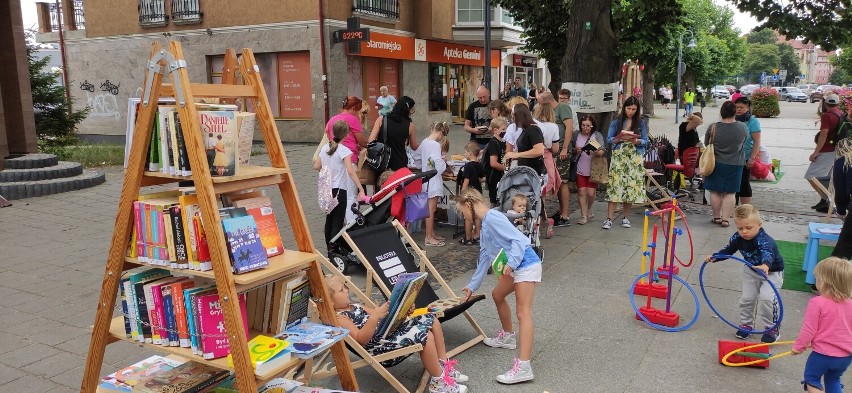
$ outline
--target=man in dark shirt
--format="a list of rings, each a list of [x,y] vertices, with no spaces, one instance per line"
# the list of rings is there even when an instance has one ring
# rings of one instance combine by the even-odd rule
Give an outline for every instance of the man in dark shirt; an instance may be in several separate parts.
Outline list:
[[[488,127],[491,121],[491,116],[488,109],[488,105],[491,101],[490,92],[485,86],[479,86],[476,91],[476,96],[477,100],[471,103],[468,107],[466,111],[464,128],[466,132],[470,133],[470,140],[475,141],[479,144],[481,150],[483,149],[492,136],[488,131]]]
[[[837,94],[831,93],[824,96],[825,107],[828,109],[821,115],[820,124],[820,131],[817,135],[816,146],[813,153],[809,156],[810,164],[804,176],[807,181],[813,178],[819,181],[827,181],[830,177],[835,156],[835,146],[832,142],[834,138],[843,113],[838,108],[841,100]],[[830,198],[817,187],[812,185],[815,191],[819,194],[821,198],[820,202],[811,207],[821,213],[827,213],[830,205],[828,198]]]
[[[520,77],[515,77],[513,86],[510,90],[508,96],[509,98],[517,96],[527,99],[528,97],[528,93],[527,89],[522,86]]]

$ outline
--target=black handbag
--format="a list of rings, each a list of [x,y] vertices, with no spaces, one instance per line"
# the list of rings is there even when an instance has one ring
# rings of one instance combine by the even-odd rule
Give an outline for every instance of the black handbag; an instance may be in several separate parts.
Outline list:
[[[366,148],[367,151],[365,163],[378,174],[382,173],[387,169],[391,153],[390,147],[386,145],[387,133],[387,128],[386,117],[383,117],[381,135],[382,133],[382,142],[375,141],[369,142]]]

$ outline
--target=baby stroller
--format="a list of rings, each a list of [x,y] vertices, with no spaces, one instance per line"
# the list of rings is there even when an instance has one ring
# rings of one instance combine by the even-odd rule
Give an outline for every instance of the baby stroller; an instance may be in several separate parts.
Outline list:
[[[376,193],[369,197],[369,201],[357,201],[350,207],[357,217],[351,222],[346,224],[330,241],[328,247],[328,258],[337,268],[341,272],[346,274],[351,266],[360,264],[359,259],[353,254],[349,245],[342,237],[345,232],[376,225],[390,221],[400,213],[404,204],[404,194],[413,194],[421,192],[422,184],[426,182],[436,174],[435,170],[415,174],[405,167],[394,172]],[[405,193],[399,193],[405,188]]]
[[[543,258],[543,251],[540,244],[539,233],[539,218],[542,214],[543,207],[541,200],[544,184],[542,177],[532,168],[525,166],[517,166],[506,171],[497,186],[497,195],[498,205],[495,209],[502,212],[512,221],[519,218],[525,218],[525,227],[523,233],[529,236],[531,243],[539,257]],[[516,194],[526,195],[528,199],[527,211],[523,215],[508,213],[512,209],[513,199]]]

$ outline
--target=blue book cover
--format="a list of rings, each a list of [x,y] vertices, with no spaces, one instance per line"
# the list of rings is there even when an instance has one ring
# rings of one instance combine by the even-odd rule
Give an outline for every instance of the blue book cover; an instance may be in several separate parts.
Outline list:
[[[124,284],[130,281],[129,278],[122,278],[119,285],[122,312],[124,317],[124,321],[126,337],[131,337],[132,328],[131,327],[131,322],[128,309],[127,295]]]
[[[304,322],[287,329],[282,333],[275,337],[290,343],[288,349],[292,351],[292,355],[301,359],[307,359],[311,358],[330,346],[346,337],[349,333],[348,329],[340,327],[330,326],[318,323],[308,322]]]
[[[178,346],[178,339],[176,323],[174,311],[173,298],[171,294],[171,285],[163,285],[163,308],[165,316],[165,322],[167,338],[161,342],[165,346]]]
[[[410,281],[420,276],[423,273],[417,272],[411,273],[402,273],[397,276],[397,280],[392,291],[388,304],[389,315],[382,319],[378,324],[376,332],[381,332],[385,331],[390,323],[390,312],[397,309],[399,306],[403,296],[407,289]]]
[[[268,261],[265,249],[262,244],[254,218],[248,214],[247,216],[224,218],[222,222],[234,270],[238,274],[260,269],[268,266]]]

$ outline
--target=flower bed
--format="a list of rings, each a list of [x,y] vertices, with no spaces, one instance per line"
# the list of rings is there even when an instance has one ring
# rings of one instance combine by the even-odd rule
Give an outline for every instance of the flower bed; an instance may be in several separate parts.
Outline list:
[[[779,104],[780,94],[775,90],[768,88],[758,88],[753,91],[751,95],[751,110],[752,114],[760,118],[773,117],[780,115],[780,109]]]

